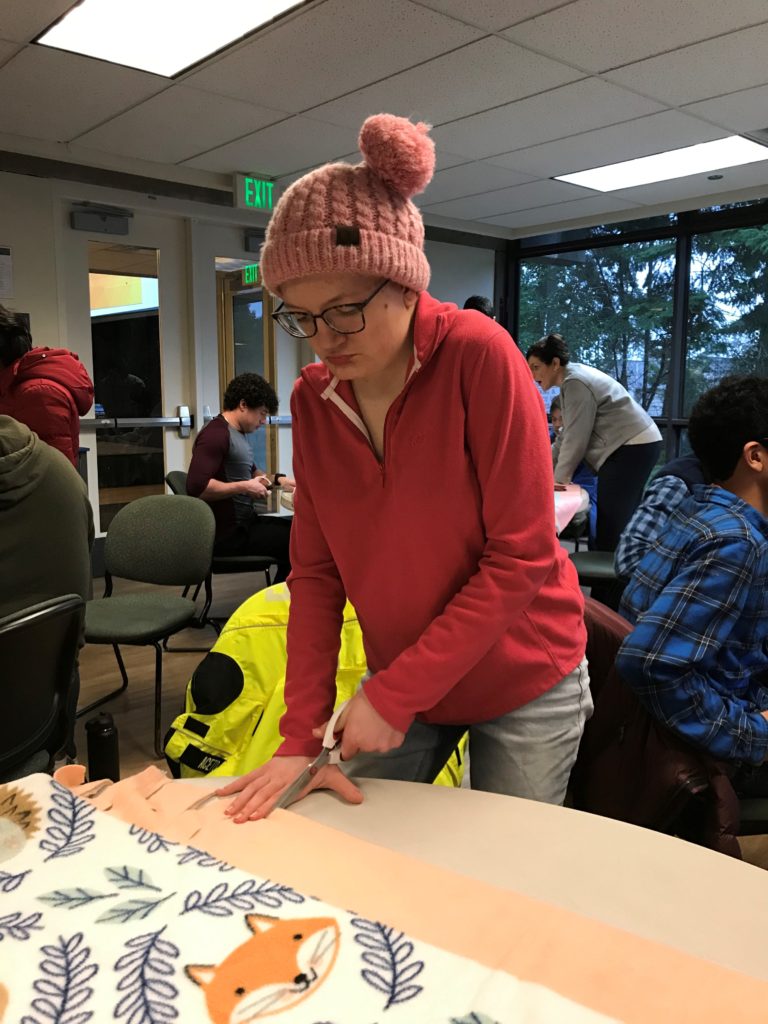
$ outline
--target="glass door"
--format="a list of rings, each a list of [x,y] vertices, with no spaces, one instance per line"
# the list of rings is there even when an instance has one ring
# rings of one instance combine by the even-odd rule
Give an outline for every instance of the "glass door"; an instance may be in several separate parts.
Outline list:
[[[114,427],[96,430],[96,440],[101,530],[106,530],[117,511],[130,501],[141,496],[164,493],[165,464],[162,427],[140,422],[162,416],[162,389],[158,270],[158,252],[154,249],[92,241],[89,246],[89,286],[96,416],[103,421],[115,421]]]
[[[258,282],[258,266],[241,261],[217,259],[217,281],[219,301],[219,336],[222,391],[233,377],[245,372],[254,372],[265,378],[277,390],[277,379],[271,296]],[[256,465],[271,474],[279,470],[278,431],[276,425],[268,425],[248,436]],[[241,264],[236,270],[232,264]]]

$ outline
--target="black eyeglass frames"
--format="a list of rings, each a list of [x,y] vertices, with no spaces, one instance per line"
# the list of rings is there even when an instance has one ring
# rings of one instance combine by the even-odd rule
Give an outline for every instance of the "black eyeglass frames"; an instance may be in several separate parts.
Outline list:
[[[390,280],[385,278],[364,301],[357,303],[348,303],[329,307],[315,315],[304,311],[287,311],[280,307],[272,315],[272,319],[290,335],[297,338],[311,338],[317,333],[317,322],[320,318],[335,332],[341,334],[353,334],[362,332],[366,327],[364,309]]]

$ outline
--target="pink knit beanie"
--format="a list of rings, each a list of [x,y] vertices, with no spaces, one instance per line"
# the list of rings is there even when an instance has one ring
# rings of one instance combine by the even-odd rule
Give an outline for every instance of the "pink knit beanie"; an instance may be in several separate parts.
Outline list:
[[[365,162],[354,166],[343,163],[329,164],[310,172],[292,184],[278,202],[268,226],[260,260],[261,277],[268,290],[279,295],[282,284],[308,275],[338,271],[352,271],[386,278],[419,292],[427,287],[431,273],[423,250],[424,228],[421,215],[409,197],[423,191],[433,176],[435,163],[434,144],[428,136],[429,125],[381,113],[364,121],[358,141]]]

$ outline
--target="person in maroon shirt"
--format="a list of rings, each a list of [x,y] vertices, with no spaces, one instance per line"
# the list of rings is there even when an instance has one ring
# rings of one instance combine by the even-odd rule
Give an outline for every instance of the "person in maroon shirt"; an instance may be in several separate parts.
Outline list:
[[[223,398],[223,411],[202,429],[195,442],[187,479],[187,494],[209,502],[216,518],[215,555],[255,554],[273,556],[278,569],[275,582],[284,582],[290,570],[289,543],[292,517],[276,517],[260,515],[254,509],[253,500],[266,497],[273,484],[291,492],[296,483],[284,474],[278,473],[271,479],[255,466],[248,437],[266,422],[268,416],[276,414],[279,405],[275,391],[265,379],[254,373],[242,373],[229,383]]]

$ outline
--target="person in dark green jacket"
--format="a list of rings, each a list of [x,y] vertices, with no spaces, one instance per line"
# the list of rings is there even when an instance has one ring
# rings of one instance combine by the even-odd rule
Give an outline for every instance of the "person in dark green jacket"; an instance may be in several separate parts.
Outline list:
[[[44,442],[25,425],[8,416],[0,415],[0,564],[4,583],[0,589],[0,617],[52,598],[75,593],[88,600],[92,591],[90,553],[94,537],[93,516],[84,482],[64,455]],[[70,711],[73,719],[79,690],[79,675],[76,670]]]

